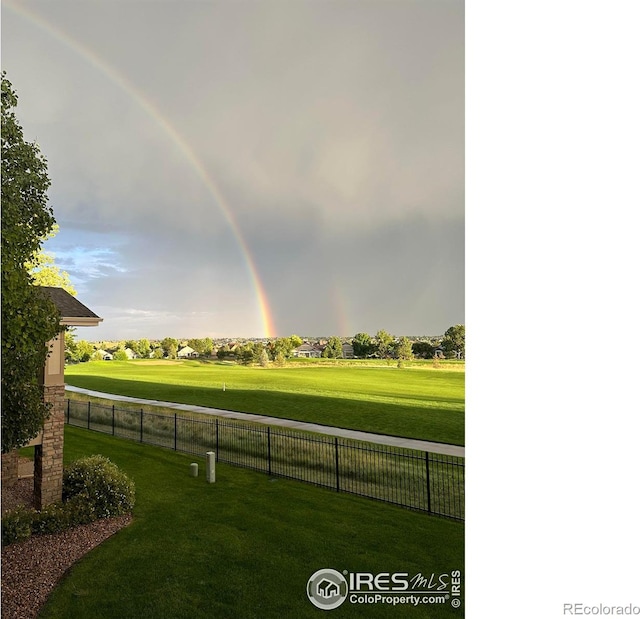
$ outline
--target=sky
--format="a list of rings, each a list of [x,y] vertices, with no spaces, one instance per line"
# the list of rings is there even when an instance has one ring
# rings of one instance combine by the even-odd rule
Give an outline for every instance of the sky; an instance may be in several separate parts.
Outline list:
[[[464,85],[464,4],[460,0],[207,2],[98,0],[91,2],[2,2],[2,67],[20,97],[16,113],[28,139],[36,141],[47,159],[51,186],[48,197],[61,231],[44,245],[76,286],[78,298],[104,319],[85,339],[200,337],[350,336],[384,330],[396,335],[437,335],[465,320]]]

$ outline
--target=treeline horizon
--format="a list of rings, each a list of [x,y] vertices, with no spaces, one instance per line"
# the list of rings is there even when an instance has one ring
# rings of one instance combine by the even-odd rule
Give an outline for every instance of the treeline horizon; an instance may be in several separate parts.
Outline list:
[[[68,362],[82,362],[97,358],[105,359],[105,352],[117,360],[126,360],[134,358],[179,359],[178,352],[189,346],[195,354],[185,356],[240,360],[246,363],[258,363],[265,364],[271,361],[281,362],[295,355],[294,351],[304,344],[309,345],[313,353],[304,356],[331,358],[379,358],[409,360],[416,358],[431,358],[435,356],[460,359],[464,357],[464,325],[451,326],[442,336],[394,336],[381,329],[374,336],[361,332],[352,337],[333,336],[304,339],[297,335],[275,338],[186,338],[179,340],[175,338],[147,339],[98,340],[92,342],[85,340],[76,341],[72,332],[65,335],[66,358]]]

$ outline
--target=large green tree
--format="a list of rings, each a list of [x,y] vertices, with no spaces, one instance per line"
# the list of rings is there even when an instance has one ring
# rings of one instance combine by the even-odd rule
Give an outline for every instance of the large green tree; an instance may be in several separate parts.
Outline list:
[[[166,358],[171,359],[175,359],[177,356],[178,345],[178,341],[174,338],[167,337],[162,340],[161,345]]]
[[[352,341],[352,345],[354,349],[354,355],[357,357],[362,358],[366,357],[374,351],[374,347],[372,343],[371,337],[369,334],[360,332],[355,335]]]
[[[40,376],[48,353],[46,342],[56,336],[60,329],[60,317],[53,303],[34,283],[28,264],[41,249],[42,242],[53,229],[55,222],[52,210],[48,204],[47,191],[50,185],[46,161],[36,144],[25,141],[22,128],[15,115],[18,98],[11,84],[3,71],[1,86],[1,139],[2,175],[1,179],[2,317],[2,407],[2,453],[24,445],[39,432],[50,411],[50,406],[43,402]]]
[[[452,356],[456,356],[459,358],[464,358],[465,350],[465,326],[460,324],[449,327],[446,331],[441,345],[445,352],[450,354]]]
[[[336,336],[331,336],[328,341],[327,344],[322,352],[322,357],[327,358],[343,358],[342,344],[341,339]]]
[[[391,358],[393,354],[393,347],[394,339],[389,333],[384,330],[379,330],[376,334],[376,342],[377,352],[380,358]]]
[[[433,357],[435,351],[435,347],[431,343],[427,341],[417,341],[412,344],[412,350],[414,355],[421,358],[429,359]]]

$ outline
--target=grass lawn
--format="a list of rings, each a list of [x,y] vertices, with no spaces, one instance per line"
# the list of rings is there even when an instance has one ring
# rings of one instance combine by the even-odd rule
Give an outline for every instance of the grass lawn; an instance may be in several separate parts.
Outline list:
[[[270,368],[247,367],[214,362],[184,361],[137,361],[133,362],[98,361],[68,366],[65,371],[65,379],[68,384],[109,393],[234,410],[380,433],[464,445],[464,388],[465,374],[460,365],[435,369],[428,365],[399,369],[393,366],[364,367],[356,365],[297,364],[292,367]]]
[[[65,434],[65,463],[96,452],[107,456],[135,480],[137,492],[133,523],[90,553],[73,568],[44,608],[41,618],[70,618],[163,617],[174,619],[319,617],[323,614],[306,599],[306,581],[317,569],[328,568],[353,572],[404,572],[426,576],[449,573],[464,566],[464,526],[458,523],[292,481],[270,478],[266,475],[218,463],[216,484],[205,483],[203,459],[199,478],[189,477],[189,465],[193,457],[67,426]],[[464,617],[464,606],[455,610],[451,605],[421,606],[354,605],[348,601],[330,613],[332,617],[425,617],[432,618]]]

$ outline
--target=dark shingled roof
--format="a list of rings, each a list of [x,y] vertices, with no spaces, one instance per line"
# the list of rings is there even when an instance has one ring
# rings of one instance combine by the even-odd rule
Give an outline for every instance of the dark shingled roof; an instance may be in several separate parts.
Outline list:
[[[95,313],[62,288],[41,286],[40,288],[49,295],[51,299],[58,309],[63,318],[100,318]]]

